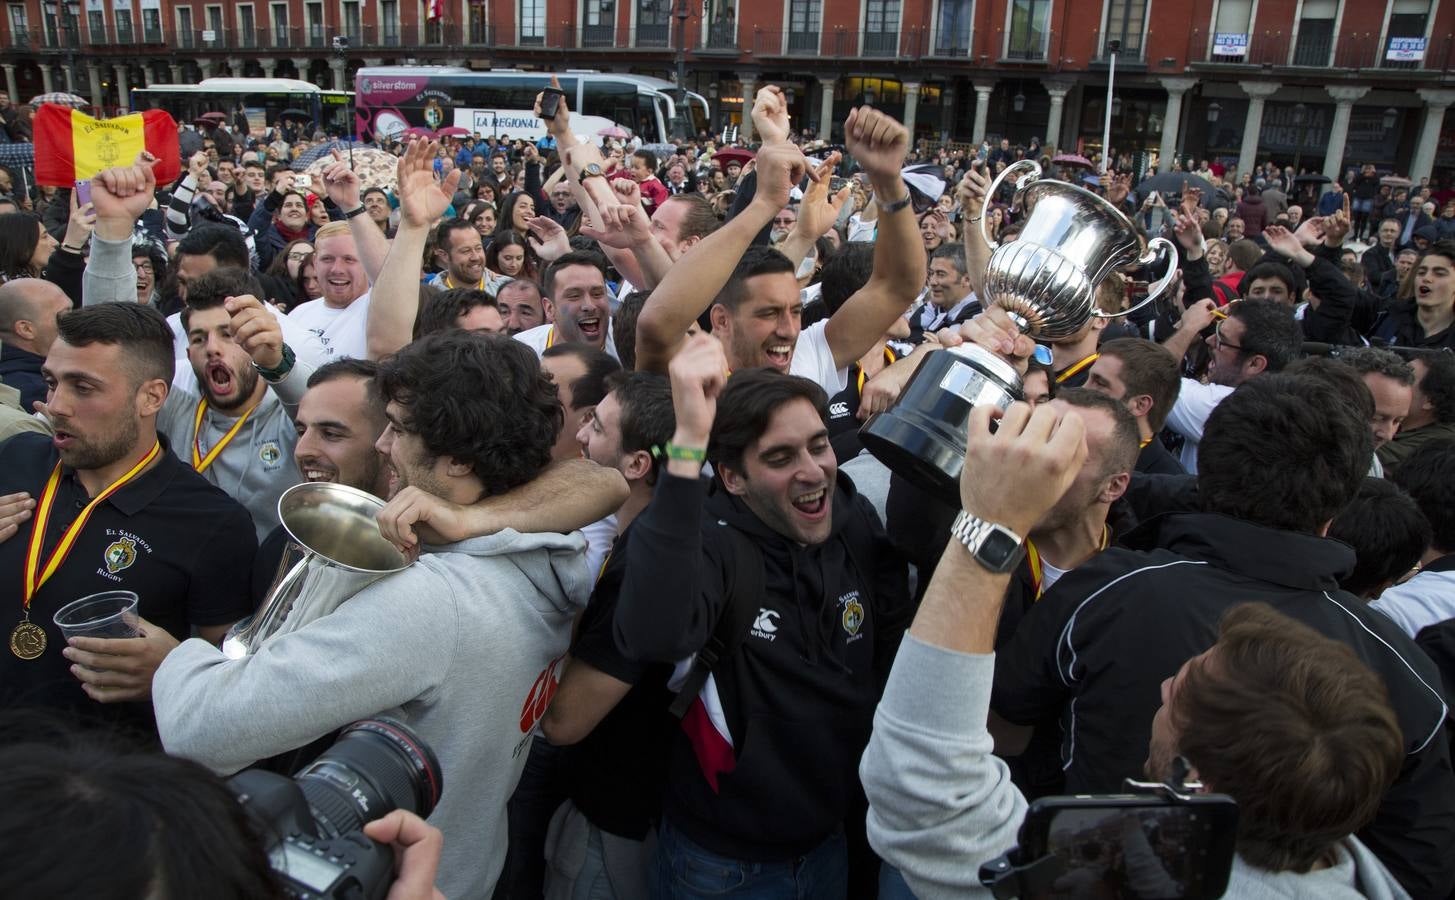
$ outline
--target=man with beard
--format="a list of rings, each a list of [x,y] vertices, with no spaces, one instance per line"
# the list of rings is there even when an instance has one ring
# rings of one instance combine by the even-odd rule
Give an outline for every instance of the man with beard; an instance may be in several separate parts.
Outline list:
[[[1168,451],[1157,437],[1177,399],[1181,385],[1179,363],[1154,342],[1138,338],[1116,338],[1101,345],[1098,357],[1089,370],[1086,387],[1122,403],[1134,417],[1138,426],[1140,450],[1134,471],[1155,474],[1187,474],[1182,466]]]
[[[606,352],[615,360],[617,352],[613,337],[610,305],[602,256],[591,251],[573,251],[558,258],[547,268],[543,281],[543,294],[551,311],[551,323],[521,332],[514,337],[533,349],[538,355],[560,343],[580,343]]]
[[[488,897],[505,856],[505,805],[524,765],[523,748],[546,705],[540,687],[551,682],[568,641],[571,622],[591,591],[579,536],[512,531],[450,543],[426,529],[422,554],[414,565],[359,588],[357,579],[334,568],[321,569],[306,598],[318,616],[267,641],[265,652],[231,660],[204,642],[186,641],[168,657],[159,673],[155,698],[160,733],[167,749],[225,774],[277,753],[290,750],[361,717],[387,711],[413,728],[431,746],[459,790],[445,791],[430,820],[446,837],[439,885],[448,897]],[[388,422],[376,446],[385,457],[390,491],[429,495],[448,505],[468,506],[526,484],[545,471],[562,418],[552,387],[530,350],[508,339],[455,332],[429,336],[383,361],[377,382]]]
[[[500,286],[497,295],[497,304],[504,319],[506,333],[514,336],[543,324],[551,322],[550,311],[538,285],[531,280],[517,279]]]
[[[727,376],[728,359],[720,340],[701,334],[691,339],[670,363],[675,430],[665,452],[668,462],[651,504],[634,522],[615,619],[617,646],[629,658],[678,664],[699,654],[711,639],[724,654],[694,665],[682,690],[692,705],[673,741],[652,880],[652,896],[675,897],[770,888],[796,896],[844,897],[848,879],[845,825],[853,800],[856,764],[867,739],[881,681],[910,614],[904,564],[893,554],[873,509],[838,472],[827,431],[827,396],[810,380],[760,368]],[[695,893],[670,874],[689,866],[702,876]],[[700,475],[705,459],[714,464],[714,491]],[[736,753],[746,736],[756,751]]]
[[[257,284],[248,274],[236,269],[221,269],[194,281],[181,320],[188,337],[188,360],[196,379],[185,387],[175,384],[158,419],[158,427],[194,469],[249,509],[259,541],[278,525],[277,502],[282,493],[301,479],[292,457],[297,434],[291,417],[312,371],[284,342],[278,322],[256,298]]]
[[[880,211],[873,272],[868,282],[827,321],[801,328],[802,302],[793,264],[778,251],[749,245],[787,204],[790,191],[811,168],[800,150],[785,140],[765,143],[756,160],[757,187],[750,205],[703,241],[692,255],[693,264],[673,266],[646,304],[638,320],[637,357],[639,371],[662,371],[685,340],[688,328],[708,309],[712,333],[722,342],[732,371],[769,366],[780,372],[808,377],[832,395],[847,387],[848,367],[875,346],[911,303],[925,281],[925,255],[900,170],[908,145],[908,133],[898,121],[866,107],[852,111],[845,127],[848,150],[870,178],[876,196],[885,199]],[[754,110],[755,120],[771,114],[771,124],[787,135],[787,108]],[[832,166],[826,163],[811,169],[814,181],[830,177]],[[772,105],[771,91],[760,92],[760,105]]]
[[[1206,341],[1211,350],[1207,384],[1184,377],[1166,423],[1167,427],[1185,438],[1180,461],[1189,474],[1197,473],[1198,447],[1206,421],[1216,406],[1238,386],[1265,373],[1279,371],[1300,356],[1303,338],[1301,327],[1289,306],[1270,299],[1246,300],[1231,306]],[[1161,345],[1180,361],[1194,341],[1202,340],[1201,331],[1218,319],[1213,301],[1205,299],[1186,309],[1175,333]]]
[[[443,267],[442,271],[430,277],[424,284],[437,290],[466,288],[487,291],[485,253],[481,235],[469,221],[458,217],[441,223],[436,230],[436,246],[435,255],[437,263]]]
[[[43,367],[49,394],[40,407],[55,435],[21,434],[0,445],[0,571],[9,608],[8,649],[0,654],[0,706],[38,707],[153,732],[149,699],[152,675],[164,655],[194,629],[206,641],[219,641],[229,626],[251,610],[246,591],[247,571],[257,542],[245,510],[178,459],[167,436],[157,432],[157,418],[166,403],[174,363],[171,332],[157,311],[131,302],[87,308],[64,315]],[[52,618],[60,607],[80,597],[109,590],[127,590],[139,595],[140,637],[78,643],[71,648]],[[95,702],[120,704],[102,711]]]
[[[369,282],[355,237],[348,222],[331,222],[318,230],[314,237],[316,273],[323,293],[319,299],[299,305],[287,315],[290,320],[318,336],[329,359],[348,357],[371,357],[367,328],[371,298]]]

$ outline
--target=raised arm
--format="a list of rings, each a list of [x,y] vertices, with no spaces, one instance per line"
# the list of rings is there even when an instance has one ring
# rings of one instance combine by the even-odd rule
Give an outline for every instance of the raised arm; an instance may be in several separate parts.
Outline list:
[[[684,342],[688,328],[712,303],[754,238],[787,203],[790,191],[809,169],[800,149],[789,143],[783,142],[763,146],[757,157],[758,187],[752,202],[741,212],[700,242],[691,255],[691,266],[673,266],[644,307],[637,322],[637,367],[639,371],[665,371],[669,362]]]
[[[111,302],[136,302],[136,273],[131,256],[131,237],[134,224],[150,205],[155,195],[156,181],[153,169],[158,160],[153,154],[141,151],[132,165],[104,170],[92,178],[92,201],[96,214],[96,224],[92,236],[91,258],[83,274],[83,305]]]
[[[390,241],[368,214],[357,213],[350,217],[349,212],[363,209],[361,197],[362,183],[339,150],[332,150],[333,162],[323,174],[322,179],[328,200],[347,218],[361,261],[371,285],[376,284],[382,273],[384,264],[390,249]]]
[[[395,238],[378,278],[373,285],[366,327],[368,357],[378,359],[393,353],[411,341],[418,312],[422,257],[430,226],[446,209],[462,173],[456,168],[441,183],[433,168],[432,161],[438,148],[437,142],[418,140],[411,143],[398,164],[398,191],[401,215]],[[357,180],[357,176],[344,165],[339,177]],[[353,222],[369,217],[356,216]]]
[[[865,106],[851,111],[845,124],[846,146],[853,157],[868,174],[876,198],[882,201],[875,247],[874,266],[869,282],[846,301],[827,323],[825,335],[839,368],[850,365],[880,341],[896,319],[903,315],[925,284],[927,263],[924,247],[910,206],[897,203],[909,195],[900,173],[909,145],[908,131],[890,116]]]
[[[966,257],[966,269],[972,292],[980,295],[992,250],[984,240],[979,225],[981,220],[989,211],[988,192],[990,181],[983,171],[981,161],[975,160],[966,172],[956,189],[961,209],[965,215],[963,240]]]
[[[829,195],[832,175],[842,157],[836,151],[816,167],[817,179],[810,183],[799,206],[797,221],[787,237],[783,241],[779,249],[797,268],[814,248],[816,241],[833,226],[850,195],[850,189],[846,184],[837,194]]]

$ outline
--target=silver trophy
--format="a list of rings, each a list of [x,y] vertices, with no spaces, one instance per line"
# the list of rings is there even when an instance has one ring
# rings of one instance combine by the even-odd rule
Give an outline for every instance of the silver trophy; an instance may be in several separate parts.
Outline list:
[[[351,594],[384,576],[408,567],[412,561],[380,534],[375,516],[386,505],[380,498],[346,485],[322,482],[304,482],[283,492],[278,503],[279,518],[290,539],[286,546],[273,583],[255,614],[233,626],[222,643],[222,653],[232,659],[249,655],[280,630],[305,592],[306,576],[314,567],[323,566],[340,570],[355,581]]]
[[[982,304],[1002,307],[1023,332],[1043,341],[1075,336],[1093,316],[1111,318],[1126,315],[1160,298],[1171,286],[1176,273],[1174,245],[1164,238],[1148,240],[1140,227],[1100,195],[1064,182],[1041,178],[1041,167],[1024,159],[1009,166],[993,180],[986,198],[987,206],[1007,177],[1016,177],[1016,196],[1026,217],[1017,240],[997,246],[989,241],[983,210],[979,222],[982,237],[993,249],[982,288]],[[966,344],[930,355],[910,380],[894,407],[873,417],[860,432],[864,445],[893,471],[938,494],[957,491],[963,461],[968,417],[973,406],[989,403],[1003,409],[1023,398],[1021,380],[1011,365],[981,347]],[[1166,260],[1166,271],[1137,306],[1117,313],[1103,313],[1095,304],[1097,288],[1110,272],[1145,268],[1160,259]]]

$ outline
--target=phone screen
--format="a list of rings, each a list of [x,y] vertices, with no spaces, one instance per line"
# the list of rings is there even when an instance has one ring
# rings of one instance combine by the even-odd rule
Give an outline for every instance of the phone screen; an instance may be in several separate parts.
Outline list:
[[[1207,880],[1218,817],[1193,805],[1064,808],[1056,810],[1048,828],[1048,851],[1060,857],[1066,868],[1045,896],[1060,898],[1095,896],[1178,898],[1210,897]]]
[[[88,178],[75,182],[77,208],[81,207],[91,202],[91,182]]]
[[[554,89],[547,89],[542,92],[540,117],[544,120],[552,120],[556,117],[561,99],[565,93]]]

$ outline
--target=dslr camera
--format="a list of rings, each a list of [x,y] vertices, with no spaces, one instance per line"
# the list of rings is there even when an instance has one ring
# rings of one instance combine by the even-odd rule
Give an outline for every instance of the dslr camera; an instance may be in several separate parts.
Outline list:
[[[259,769],[240,772],[227,782],[258,827],[272,867],[290,897],[308,900],[315,898],[349,898],[353,900],[383,900],[394,879],[394,850],[363,835],[362,826],[400,808],[428,818],[442,795],[441,767],[432,750],[403,723],[383,717],[363,720],[346,727],[332,746],[291,778]]]

